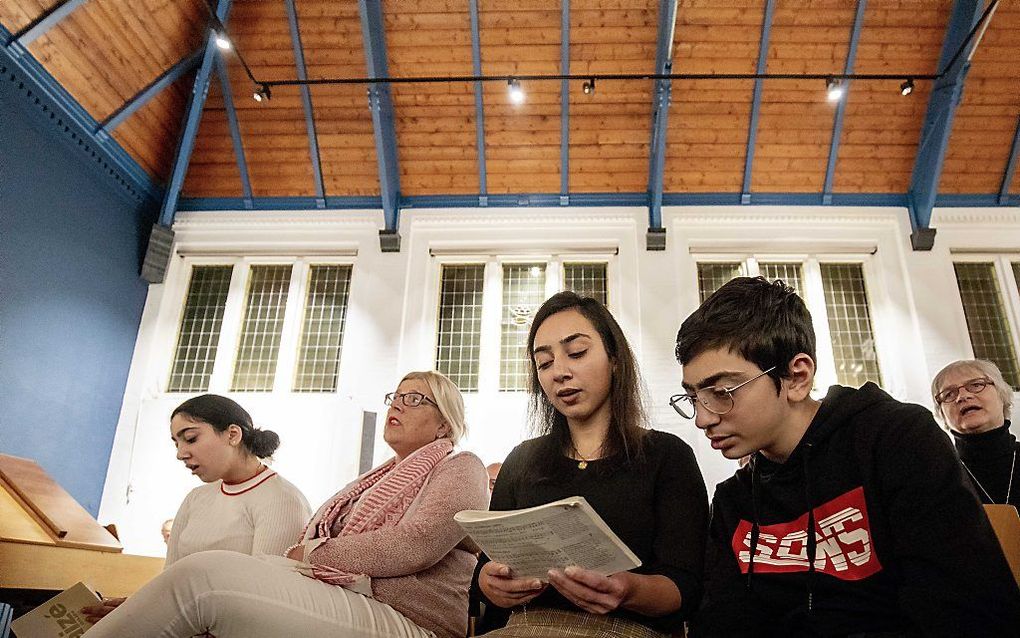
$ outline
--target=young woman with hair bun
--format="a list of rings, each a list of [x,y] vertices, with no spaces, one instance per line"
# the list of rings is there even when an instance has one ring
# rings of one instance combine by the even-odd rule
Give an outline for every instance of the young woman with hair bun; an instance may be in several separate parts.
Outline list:
[[[262,462],[272,455],[280,444],[279,436],[273,431],[256,428],[249,413],[236,402],[220,395],[206,394],[189,399],[177,407],[171,415],[170,435],[177,451],[177,457],[189,471],[204,483],[186,496],[174,518],[167,546],[166,568],[185,556],[208,550],[226,550],[252,555],[281,555],[301,532],[311,513],[309,504],[299,489]],[[84,612],[94,623],[121,604],[124,598],[106,599],[102,604],[85,608]]]

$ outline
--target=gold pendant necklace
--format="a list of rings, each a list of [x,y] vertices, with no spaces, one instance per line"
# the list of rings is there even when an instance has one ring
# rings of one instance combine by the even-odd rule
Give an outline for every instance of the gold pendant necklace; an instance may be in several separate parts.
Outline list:
[[[595,452],[592,459],[585,458],[577,449],[575,444],[571,441],[574,456],[579,459],[577,465],[578,469],[585,470],[588,466],[589,462],[597,459],[603,450],[601,445]]]

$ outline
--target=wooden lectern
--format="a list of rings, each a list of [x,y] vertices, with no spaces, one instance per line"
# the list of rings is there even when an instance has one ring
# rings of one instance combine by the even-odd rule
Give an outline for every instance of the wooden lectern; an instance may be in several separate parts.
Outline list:
[[[26,590],[61,591],[79,581],[84,581],[107,597],[129,596],[162,570],[163,559],[124,554],[118,540],[104,528],[33,460],[0,454],[0,582],[0,590]]]
[[[1020,515],[1015,507],[1011,505],[985,505],[984,508],[999,541],[1016,581],[1020,586]]]

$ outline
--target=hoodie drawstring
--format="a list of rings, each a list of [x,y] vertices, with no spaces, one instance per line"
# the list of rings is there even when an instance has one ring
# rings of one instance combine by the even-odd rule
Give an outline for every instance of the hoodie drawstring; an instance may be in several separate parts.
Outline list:
[[[753,518],[750,541],[750,552],[746,586],[749,591],[752,590],[752,580],[754,569],[754,562],[760,531],[760,524],[759,511],[760,501],[758,468],[756,463],[757,453],[750,460],[751,467],[752,509]]]
[[[806,505],[808,513],[807,530],[807,543],[808,563],[807,594],[808,614],[813,612],[813,594],[815,574],[815,562],[817,550],[815,531],[815,520],[811,495],[810,453],[812,449],[812,443],[805,443],[803,467],[804,473],[804,489]]]

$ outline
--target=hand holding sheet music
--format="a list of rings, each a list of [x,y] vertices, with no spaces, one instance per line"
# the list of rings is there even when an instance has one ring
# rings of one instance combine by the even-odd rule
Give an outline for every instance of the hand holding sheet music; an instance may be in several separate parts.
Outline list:
[[[583,497],[570,497],[561,500],[527,509],[505,511],[464,510],[455,515],[455,520],[483,550],[490,559],[509,565],[515,578],[537,578],[545,581],[549,569],[566,567],[574,565],[606,575],[639,567],[641,562],[607,525]]]

